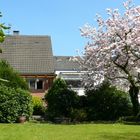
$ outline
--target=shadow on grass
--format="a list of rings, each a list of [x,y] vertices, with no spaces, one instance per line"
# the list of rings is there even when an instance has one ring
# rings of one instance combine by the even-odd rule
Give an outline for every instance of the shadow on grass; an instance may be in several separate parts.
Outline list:
[[[103,134],[99,135],[103,138],[105,139],[103,140],[139,140],[140,138],[140,133],[116,133],[118,134],[114,133],[107,133],[109,134],[105,134],[101,135]]]
[[[121,121],[100,121],[102,120],[94,121],[86,121],[80,122],[74,121],[70,122],[72,121],[59,121],[61,122],[57,121],[59,122],[54,122],[46,120],[44,117],[38,116],[36,116],[32,118],[29,122],[33,123],[37,123],[46,124],[46,123],[53,124],[60,124],[69,125],[84,124],[117,124],[132,125],[140,125],[140,122],[136,121],[138,122]]]

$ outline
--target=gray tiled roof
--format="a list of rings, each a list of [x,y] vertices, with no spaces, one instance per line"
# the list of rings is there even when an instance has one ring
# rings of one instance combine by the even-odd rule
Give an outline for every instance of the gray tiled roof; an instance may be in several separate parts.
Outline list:
[[[79,63],[71,60],[72,56],[54,56],[54,60],[55,70],[58,71],[79,71],[80,70],[80,66]]]
[[[54,66],[53,55],[52,51],[51,40],[49,36],[33,36],[15,35],[6,37],[4,42],[0,44],[0,46],[2,49],[2,54],[0,54],[0,56],[2,59],[6,59],[14,68],[22,74],[47,74],[54,73]]]

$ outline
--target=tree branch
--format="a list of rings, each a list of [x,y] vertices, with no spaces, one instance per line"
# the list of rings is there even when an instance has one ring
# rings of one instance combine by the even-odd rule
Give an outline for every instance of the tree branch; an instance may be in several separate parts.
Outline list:
[[[106,78],[110,80],[119,79],[124,79],[128,80],[128,77],[121,76],[111,77],[105,76]]]

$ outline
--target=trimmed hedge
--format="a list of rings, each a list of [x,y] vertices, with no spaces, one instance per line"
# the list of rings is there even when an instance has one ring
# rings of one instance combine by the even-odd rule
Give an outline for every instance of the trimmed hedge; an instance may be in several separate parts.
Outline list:
[[[4,85],[0,85],[0,123],[12,123],[17,122],[19,117],[21,116],[25,116],[27,120],[31,117],[32,113],[32,98],[29,92],[21,89],[16,89],[8,87]]]

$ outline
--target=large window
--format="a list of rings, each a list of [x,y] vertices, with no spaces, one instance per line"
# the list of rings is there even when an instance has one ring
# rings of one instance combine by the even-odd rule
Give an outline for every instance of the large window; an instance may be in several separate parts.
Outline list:
[[[29,82],[29,87],[32,91],[33,90],[43,89],[43,80],[39,79],[30,79]]]

